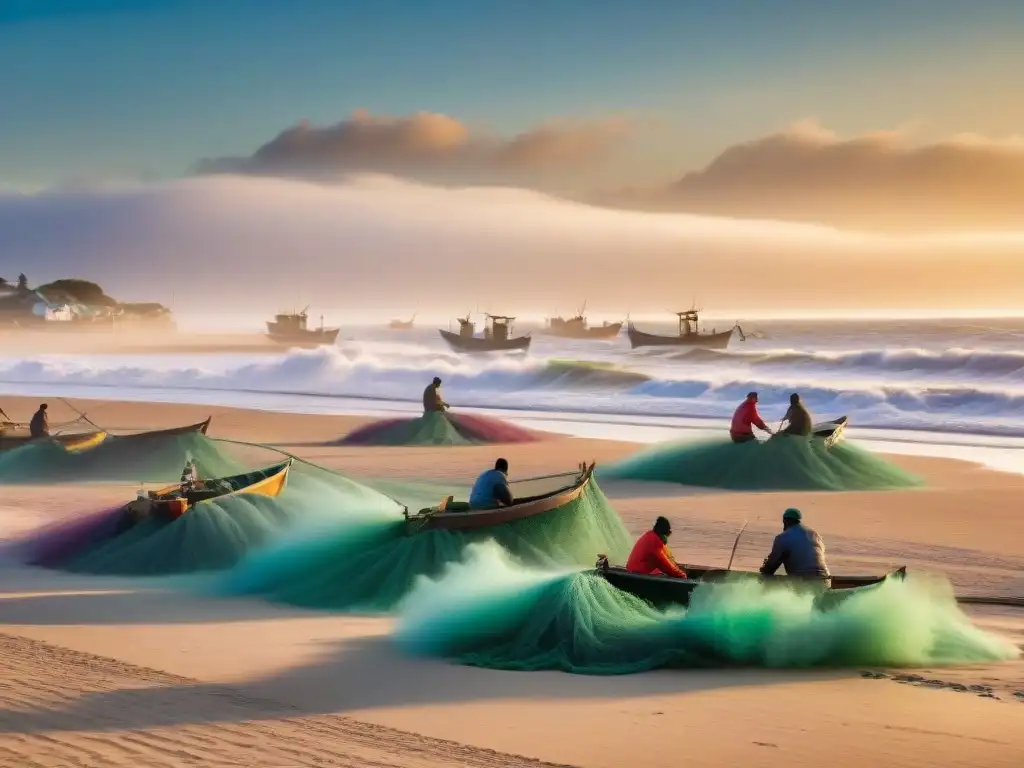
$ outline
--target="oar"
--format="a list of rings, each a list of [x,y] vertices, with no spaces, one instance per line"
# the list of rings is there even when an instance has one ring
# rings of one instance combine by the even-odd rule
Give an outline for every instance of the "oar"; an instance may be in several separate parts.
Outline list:
[[[734,542],[726,571],[731,571],[731,567],[733,563],[740,539],[749,521],[745,521],[737,535]]]

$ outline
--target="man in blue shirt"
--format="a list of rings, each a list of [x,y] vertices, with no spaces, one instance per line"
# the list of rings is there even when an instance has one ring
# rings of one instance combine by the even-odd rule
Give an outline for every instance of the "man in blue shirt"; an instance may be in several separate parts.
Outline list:
[[[830,575],[825,559],[825,547],[821,538],[814,530],[803,526],[801,512],[794,508],[788,508],[783,515],[783,532],[775,537],[771,552],[764,562],[760,570],[762,575],[774,575],[779,567],[783,566],[787,575],[830,582]]]
[[[507,475],[509,467],[507,460],[503,458],[498,458],[493,469],[489,470],[480,475],[475,482],[470,495],[469,504],[472,509],[490,509],[499,506],[508,506],[513,504],[513,498],[508,485]]]

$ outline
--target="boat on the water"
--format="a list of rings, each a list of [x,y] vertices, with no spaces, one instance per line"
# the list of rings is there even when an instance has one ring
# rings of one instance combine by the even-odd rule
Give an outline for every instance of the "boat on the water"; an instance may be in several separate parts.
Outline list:
[[[532,340],[529,335],[514,337],[510,336],[514,317],[487,314],[483,337],[474,336],[475,325],[468,316],[458,319],[460,326],[459,334],[439,328],[439,333],[452,349],[458,352],[527,351]]]
[[[585,314],[586,302],[576,315],[567,319],[560,317],[548,318],[544,332],[545,334],[564,338],[583,339],[610,339],[618,336],[624,323],[620,322],[614,323],[603,322],[601,326],[589,327]]]
[[[308,328],[308,316],[306,311],[308,307],[296,314],[278,313],[273,321],[267,321],[267,335],[275,342],[306,346],[326,345],[333,344],[340,332],[340,328],[325,328],[322,314],[319,327],[314,329]]]
[[[514,499],[513,505],[481,510],[471,508],[467,502],[456,502],[451,495],[435,507],[425,508],[414,514],[405,513],[408,534],[413,534],[425,530],[439,529],[464,531],[481,529],[519,521],[557,510],[578,499],[586,490],[592,478],[595,464],[580,463],[578,473],[572,483],[544,494]]]
[[[125,518],[129,526],[151,515],[166,520],[176,520],[200,502],[241,494],[277,497],[284,490],[293,459],[289,459],[283,462],[263,469],[237,475],[214,479],[200,480],[196,486],[183,492],[181,483],[172,485],[153,491],[125,505]]]
[[[728,331],[718,332],[714,329],[709,333],[700,330],[699,321],[699,310],[692,309],[677,313],[679,331],[677,336],[667,336],[652,334],[640,331],[630,322],[627,328],[627,333],[632,348],[655,346],[675,346],[711,349],[727,349],[734,330],[738,331],[742,341],[746,338],[738,324]]]
[[[393,319],[389,322],[388,327],[391,330],[410,330],[414,328],[415,313],[408,321],[406,321],[399,319]]]
[[[783,575],[765,576],[755,572],[730,570],[697,565],[679,564],[688,576],[684,579],[661,575],[634,574],[623,567],[610,565],[607,556],[600,554],[595,565],[594,573],[607,581],[616,588],[634,595],[659,608],[688,606],[693,593],[701,584],[736,579],[754,579],[769,587],[794,589],[821,588],[813,582]],[[832,575],[830,588],[822,591],[816,598],[816,607],[823,610],[831,608],[859,591],[882,583],[891,579],[905,579],[907,570],[904,566],[883,575]]]

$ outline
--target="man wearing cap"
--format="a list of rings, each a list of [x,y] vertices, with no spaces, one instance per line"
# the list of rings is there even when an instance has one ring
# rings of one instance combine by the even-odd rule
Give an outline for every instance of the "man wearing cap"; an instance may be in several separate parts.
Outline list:
[[[659,516],[655,522],[653,528],[642,535],[637,541],[628,559],[626,567],[629,572],[648,575],[664,575],[679,578],[687,578],[686,574],[676,563],[667,544],[672,532],[671,525],[667,518]]]
[[[423,403],[424,413],[442,412],[450,407],[442,398],[440,394],[440,388],[442,381],[439,377],[434,377],[431,384],[426,387],[423,393]]]
[[[760,416],[757,409],[758,393],[753,391],[748,393],[746,399],[737,408],[733,415],[730,430],[730,435],[734,443],[742,443],[756,440],[752,427],[756,426],[772,435],[772,430],[765,423]]]
[[[760,570],[763,575],[774,575],[780,566],[784,566],[786,575],[823,581],[826,587],[830,586],[830,575],[825,558],[825,547],[821,538],[815,531],[802,525],[802,513],[796,508],[789,508],[783,514],[783,532],[775,537],[771,552],[764,562]]]

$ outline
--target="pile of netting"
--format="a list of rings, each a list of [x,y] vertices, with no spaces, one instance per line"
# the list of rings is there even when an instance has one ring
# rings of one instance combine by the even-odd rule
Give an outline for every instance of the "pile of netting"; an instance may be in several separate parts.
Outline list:
[[[920,486],[922,481],[893,464],[844,441],[827,448],[823,440],[779,437],[767,441],[736,444],[727,439],[663,444],[641,452],[600,471],[603,478],[656,481],[735,490],[877,490]]]
[[[197,431],[180,434],[108,436],[97,445],[79,450],[70,450],[55,441],[34,442],[0,453],[0,484],[56,482],[120,481],[129,482],[172,482],[178,479],[187,458],[194,460],[201,475],[205,477],[225,476],[245,471],[248,467],[226,453],[214,440]]]
[[[298,541],[292,540],[256,553],[225,574],[215,589],[220,594],[259,594],[270,600],[318,609],[386,611],[393,609],[420,576],[438,576],[446,566],[463,558],[467,545],[483,541],[492,541],[525,565],[594,565],[598,553],[607,553],[614,561],[624,561],[632,544],[623,524],[593,479],[579,497],[551,511],[515,522],[469,531],[418,529],[395,514],[365,515],[332,527],[325,527]],[[513,482],[513,495],[520,497],[540,492],[537,486],[528,490]]]
[[[394,418],[377,421],[356,429],[339,442],[343,445],[379,445],[383,446],[416,445],[457,445],[519,443],[536,441],[540,438],[534,433],[507,422],[495,418],[469,414],[453,414],[449,412],[431,412],[416,418]]]
[[[95,574],[160,575],[219,570],[231,567],[248,554],[288,535],[298,535],[302,530],[328,524],[340,524],[352,515],[379,514],[401,515],[399,505],[381,493],[329,471],[297,461],[291,467],[285,489],[278,497],[238,494],[200,501],[175,520],[152,515],[128,526],[124,505],[63,519],[14,542],[13,553],[27,563],[55,569]]]
[[[736,666],[781,668],[883,666],[905,667],[990,662],[1016,658],[1020,653],[1012,643],[974,627],[958,607],[948,583],[891,580],[851,596],[829,612],[815,608],[813,593],[766,589],[754,579],[697,587],[688,609],[661,610],[611,585],[595,573],[526,571],[495,547],[478,546],[437,581],[422,580],[403,602],[396,641],[410,653],[448,658],[470,665],[517,670],[558,670],[587,674],[625,674],[659,668],[700,668]]]

